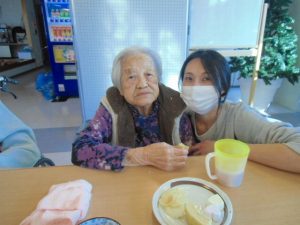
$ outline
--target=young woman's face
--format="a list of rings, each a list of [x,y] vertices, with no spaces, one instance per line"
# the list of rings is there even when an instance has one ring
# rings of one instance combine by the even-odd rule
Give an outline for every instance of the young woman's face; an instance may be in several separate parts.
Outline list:
[[[129,56],[123,59],[121,63],[121,93],[124,97],[126,101],[137,108],[141,112],[139,113],[148,114],[152,107],[152,103],[156,100],[159,94],[158,77],[153,60],[149,56],[145,54],[137,54],[135,55]]]
[[[192,59],[187,65],[184,72],[183,82],[183,86],[212,86],[213,84],[212,80],[210,78],[209,74],[205,70],[200,59]]]

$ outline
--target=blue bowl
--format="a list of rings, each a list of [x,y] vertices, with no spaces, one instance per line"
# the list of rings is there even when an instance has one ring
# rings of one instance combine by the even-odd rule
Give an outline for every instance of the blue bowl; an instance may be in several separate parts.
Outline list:
[[[77,225],[121,225],[120,223],[110,218],[104,217],[94,217],[96,218],[91,218],[84,221],[83,221],[79,224]]]

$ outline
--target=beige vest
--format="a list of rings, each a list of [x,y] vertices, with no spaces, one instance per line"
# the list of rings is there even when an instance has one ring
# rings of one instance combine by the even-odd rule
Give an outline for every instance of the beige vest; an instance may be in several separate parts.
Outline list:
[[[135,147],[136,134],[132,115],[129,109],[123,96],[121,96],[119,91],[116,87],[112,87],[107,90],[106,97],[103,98],[102,103],[112,116],[112,127],[113,131],[112,144],[115,145],[120,145],[126,147]],[[158,116],[160,117],[158,119],[160,130],[160,134],[164,142],[174,145],[181,143],[179,132],[180,119],[185,108],[185,105],[180,96],[178,92],[161,84],[159,86],[159,93],[158,100],[160,104]]]

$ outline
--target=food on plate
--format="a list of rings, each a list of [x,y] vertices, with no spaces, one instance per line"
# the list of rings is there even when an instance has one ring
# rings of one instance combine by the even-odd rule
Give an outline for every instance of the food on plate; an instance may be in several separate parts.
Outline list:
[[[208,198],[207,203],[207,205],[215,205],[221,210],[225,209],[224,208],[224,202],[221,197],[217,194],[214,195]]]
[[[211,218],[212,218],[213,222],[217,223],[221,223],[223,219],[224,215],[224,211],[219,209],[216,205],[210,205],[206,206],[203,210],[205,214]]]
[[[193,203],[189,202],[185,204],[185,215],[186,221],[188,225],[211,225],[212,223],[212,218],[205,214],[201,208],[201,207]]]
[[[214,222],[218,223],[222,222],[224,215],[224,202],[221,197],[217,194],[214,195],[208,198],[206,205],[205,209],[204,207],[204,212],[209,216],[211,217]]]
[[[164,192],[161,196],[159,200],[159,206],[170,219],[174,219],[175,220],[167,223],[170,225],[174,225],[177,220],[180,224],[183,222],[188,225],[206,225],[219,224],[223,221],[224,215],[224,202],[220,195],[216,194],[209,197],[206,201],[201,204],[192,199],[189,199],[187,195],[188,194],[184,188],[178,187],[174,187]]]
[[[175,147],[183,149],[189,149],[189,146],[186,145],[182,143],[179,144],[175,146]]]
[[[159,204],[164,210],[166,214],[175,219],[176,219],[180,218],[184,216],[184,211],[186,200],[186,193],[180,188],[171,188],[163,194],[159,200]]]

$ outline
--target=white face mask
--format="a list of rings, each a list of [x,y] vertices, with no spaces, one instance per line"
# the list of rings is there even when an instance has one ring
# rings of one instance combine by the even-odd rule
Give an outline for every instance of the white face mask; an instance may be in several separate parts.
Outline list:
[[[183,100],[186,104],[189,109],[201,115],[207,114],[210,111],[218,105],[218,98],[219,98],[218,94],[215,89],[214,86],[183,86],[181,96]]]

